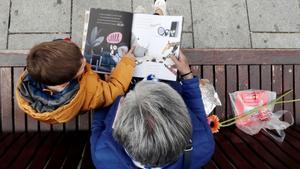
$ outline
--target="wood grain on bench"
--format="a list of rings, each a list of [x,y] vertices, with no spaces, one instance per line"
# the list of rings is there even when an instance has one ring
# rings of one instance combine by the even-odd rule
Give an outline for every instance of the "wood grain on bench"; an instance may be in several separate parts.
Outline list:
[[[249,89],[249,88],[258,89],[274,90],[279,94],[289,89],[294,89],[294,94],[289,95],[284,99],[300,98],[300,50],[296,49],[205,49],[187,49],[183,51],[189,59],[194,74],[210,80],[215,86],[223,106],[215,108],[215,112],[221,119],[225,119],[229,117],[233,116],[229,99],[228,93],[238,90]],[[27,116],[19,109],[14,98],[15,85],[19,76],[24,69],[27,51],[6,51],[0,51],[0,81],[1,85],[0,89],[1,103],[1,131],[42,131],[81,130],[89,130],[91,119],[91,114],[87,113],[79,116],[72,121],[66,124],[61,124],[51,125],[38,122]],[[276,105],[275,111],[283,109],[291,111],[293,113],[296,123],[300,125],[300,103],[290,103],[292,104]]]
[[[0,125],[0,168],[90,168],[94,168],[92,164],[89,149],[89,131],[91,123],[91,114],[87,113],[79,116],[72,121],[66,124],[57,124],[53,125],[37,122],[23,113],[18,107],[14,97],[14,92],[16,83],[19,76],[24,69],[27,51],[0,51],[0,108],[1,112]],[[218,93],[223,106],[217,107],[214,113],[218,115],[222,120],[233,116],[228,93],[234,91],[252,88],[257,89],[275,90],[278,94],[291,88],[295,92],[284,99],[291,99],[300,98],[300,50],[296,49],[187,49],[183,51],[188,57],[194,74],[200,77],[208,79],[213,83]],[[294,116],[296,124],[286,130],[286,137],[284,142],[280,144],[271,139],[265,133],[260,133],[254,136],[250,136],[235,128],[222,128],[220,132],[214,135],[216,142],[216,148],[215,153],[211,161],[204,167],[205,169],[242,168],[278,168],[282,169],[287,168],[299,168],[300,164],[300,103],[277,105],[274,111],[283,109],[291,111]],[[30,132],[32,131],[47,131],[45,132]]]
[[[210,80],[214,85],[218,93],[223,106],[215,108],[215,112],[221,119],[225,119],[233,115],[231,107],[228,93],[238,90],[250,89],[257,89],[272,90],[280,94],[290,89],[294,90],[293,94],[288,95],[283,99],[288,100],[298,98],[300,98],[300,49],[220,49],[191,49],[189,50],[184,50],[184,52],[189,58],[190,63],[192,66],[194,74]],[[293,113],[296,124],[300,125],[300,102],[296,103],[292,103],[280,105],[276,105],[274,111],[281,110],[287,110]]]

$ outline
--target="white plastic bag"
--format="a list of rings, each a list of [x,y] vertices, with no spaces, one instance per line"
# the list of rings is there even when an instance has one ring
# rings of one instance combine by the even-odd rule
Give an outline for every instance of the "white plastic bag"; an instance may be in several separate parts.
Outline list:
[[[207,116],[211,113],[216,106],[221,106],[221,103],[217,93],[216,92],[213,85],[210,83],[208,79],[201,79],[199,82],[199,86],[201,91],[202,97],[203,102],[205,111]]]
[[[282,142],[285,136],[284,129],[288,128],[289,126],[293,124],[293,117],[291,113],[283,110],[273,113],[274,104],[268,104],[276,98],[276,93],[271,91],[261,90],[253,90],[249,89],[251,90],[237,91],[229,94],[230,96],[232,107],[235,115],[239,117],[236,122],[236,126],[244,132],[250,135],[256,134],[262,129],[268,133],[271,137],[280,142]],[[291,122],[280,121],[280,119],[284,113],[291,116]],[[254,109],[262,106],[265,105],[267,106],[260,109],[258,109],[255,113],[250,111]],[[268,131],[268,129],[272,130],[276,130],[278,135],[275,135]],[[250,112],[252,115],[245,115]]]

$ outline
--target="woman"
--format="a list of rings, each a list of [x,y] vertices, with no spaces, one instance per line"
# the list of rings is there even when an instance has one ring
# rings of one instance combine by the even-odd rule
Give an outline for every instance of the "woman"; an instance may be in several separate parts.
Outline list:
[[[144,81],[137,84],[133,91],[129,92],[126,97],[119,97],[111,107],[95,111],[92,127],[91,146],[92,159],[96,168],[107,169],[148,168],[161,168],[176,169],[183,168],[198,169],[209,161],[214,151],[214,141],[207,122],[199,86],[199,79],[193,76],[185,56],[181,51],[179,59],[173,56],[172,59],[182,78],[181,82],[176,85],[177,92],[168,85],[160,82]]]

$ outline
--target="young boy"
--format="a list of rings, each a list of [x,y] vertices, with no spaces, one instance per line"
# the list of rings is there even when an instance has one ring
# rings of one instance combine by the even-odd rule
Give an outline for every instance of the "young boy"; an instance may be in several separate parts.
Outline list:
[[[124,94],[130,83],[135,65],[135,58],[131,50],[121,59],[112,73],[110,79],[106,81],[101,80],[96,73],[92,71],[91,67],[86,61],[77,45],[69,41],[63,40],[57,40],[59,41],[45,42],[37,45],[32,48],[27,58],[27,65],[26,69],[20,77],[16,89],[16,97],[19,107],[31,117],[40,121],[48,123],[63,123],[69,121],[81,112],[84,112],[96,108],[110,105],[117,96]]]

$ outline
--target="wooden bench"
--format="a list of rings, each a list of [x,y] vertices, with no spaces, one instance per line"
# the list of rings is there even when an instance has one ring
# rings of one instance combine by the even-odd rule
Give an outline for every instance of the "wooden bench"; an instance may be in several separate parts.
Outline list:
[[[23,51],[0,51],[0,107],[1,111],[0,126],[0,168],[93,168],[90,157],[89,146],[89,132],[91,121],[91,114],[87,114],[81,115],[72,121],[66,124],[50,125],[38,122],[23,114],[18,107],[14,98],[14,91],[16,82],[18,77],[24,68],[26,55]],[[286,99],[300,98],[300,50],[294,49],[187,49],[183,51],[188,57],[194,74],[210,80],[214,85],[218,93],[223,106],[216,108],[214,112],[222,119],[226,119],[233,115],[229,101],[228,92],[250,88],[271,90],[275,91],[279,94],[289,89],[294,89],[293,94],[286,96]],[[286,131],[287,135],[285,140],[281,145],[262,133],[254,136],[250,136],[233,127],[227,128],[222,128],[219,133],[215,134],[216,146],[216,150],[212,160],[203,168],[244,168],[299,168],[300,164],[300,103],[293,103],[275,106],[275,111],[282,109],[292,111],[296,123]]]

